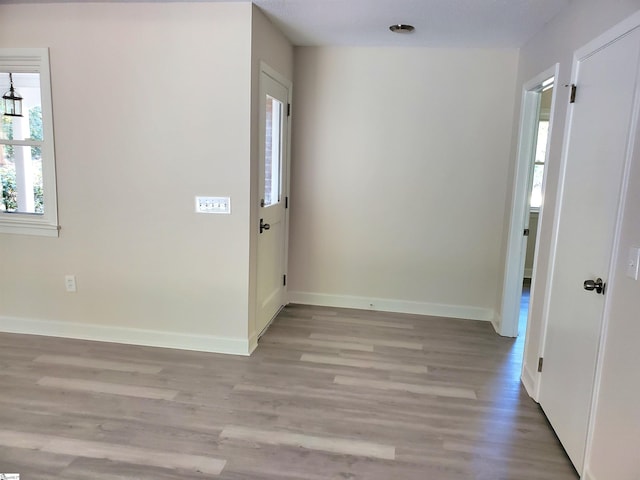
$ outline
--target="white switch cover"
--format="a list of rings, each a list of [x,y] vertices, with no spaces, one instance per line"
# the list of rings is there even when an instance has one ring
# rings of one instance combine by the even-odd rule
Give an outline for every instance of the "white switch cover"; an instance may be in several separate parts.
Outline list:
[[[195,196],[195,208],[197,213],[205,213],[226,214],[230,214],[230,197],[213,197]]]
[[[636,247],[629,248],[629,252],[627,266],[627,276],[635,280],[638,280],[640,259],[640,248]]]
[[[76,283],[76,279],[75,275],[65,275],[65,287],[67,292],[76,292],[77,290]]]

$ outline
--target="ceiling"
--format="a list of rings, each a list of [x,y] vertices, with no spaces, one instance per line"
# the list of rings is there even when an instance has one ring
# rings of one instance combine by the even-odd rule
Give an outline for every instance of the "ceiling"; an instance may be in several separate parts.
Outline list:
[[[574,0],[253,0],[294,44],[300,46],[408,46],[517,48],[521,46],[564,8]],[[389,31],[389,24],[406,23],[415,26],[415,32],[408,34],[395,34]],[[53,1],[81,2],[85,0],[0,0],[0,3],[49,3]],[[183,1],[190,0],[140,0],[150,2]],[[198,1],[250,1],[246,0],[193,0]],[[127,2],[133,0],[96,0],[101,1]]]
[[[487,47],[504,48],[520,47],[573,0],[253,0],[289,38],[296,45],[377,46]],[[389,24],[406,23],[415,26],[415,32],[408,34],[395,34],[389,31]]]

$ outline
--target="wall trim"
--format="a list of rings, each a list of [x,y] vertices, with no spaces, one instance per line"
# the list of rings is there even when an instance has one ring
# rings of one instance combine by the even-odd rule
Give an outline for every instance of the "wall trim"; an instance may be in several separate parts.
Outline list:
[[[0,316],[0,332],[48,336],[106,342],[187,350],[248,356],[250,353],[248,340],[240,338],[221,337],[209,335],[186,334],[175,332],[150,330],[115,326],[111,326],[15,317]]]
[[[258,336],[257,332],[255,332],[250,336],[248,346],[248,354],[251,355],[258,345]]]
[[[559,63],[555,64],[526,83],[522,86],[516,166],[514,173],[506,250],[505,263],[500,310],[502,318],[500,335],[517,338],[518,332],[520,301],[524,271],[527,238],[522,235],[526,218],[530,213],[528,202],[528,194],[532,169],[531,151],[535,144],[534,128],[537,123],[542,83],[553,76],[555,88],[552,97],[548,142],[554,134],[554,113],[558,91]],[[540,258],[538,254],[540,231],[545,207],[538,210],[539,220],[535,245],[533,270]],[[542,190],[543,198],[546,188],[547,175],[543,175]]]
[[[581,480],[596,480],[596,477],[592,474],[588,468],[585,468],[583,474],[581,478]]]
[[[495,314],[494,310],[480,307],[451,305],[403,300],[328,294],[304,292],[289,292],[289,302],[308,305],[348,308],[399,313],[415,314],[486,321],[493,321]]]
[[[521,381],[524,387],[528,394],[533,400],[537,402],[537,387],[536,389],[537,382],[536,380],[538,376],[536,371],[534,375],[527,366],[528,365],[523,365],[521,376]]]

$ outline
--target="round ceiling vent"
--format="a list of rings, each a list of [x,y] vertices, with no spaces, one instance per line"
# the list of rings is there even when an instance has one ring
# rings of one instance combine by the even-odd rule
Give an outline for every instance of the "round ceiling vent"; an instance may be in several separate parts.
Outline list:
[[[407,24],[394,24],[389,27],[390,30],[395,33],[410,33],[414,31],[415,27],[411,25]]]

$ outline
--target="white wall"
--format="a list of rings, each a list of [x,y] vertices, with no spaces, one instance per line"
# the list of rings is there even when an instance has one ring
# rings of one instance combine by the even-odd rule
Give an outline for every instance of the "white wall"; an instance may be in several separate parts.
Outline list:
[[[295,77],[291,222],[289,271],[291,300],[301,302],[402,311],[492,320],[501,279],[500,262],[506,189],[505,174],[508,168],[517,63],[517,50],[394,48],[296,48]]]
[[[640,394],[640,378],[637,373],[637,344],[640,333],[637,313],[640,309],[640,284],[624,277],[627,249],[632,246],[640,246],[640,229],[637,219],[640,214],[640,155],[635,154],[629,192],[626,196],[626,204],[619,256],[616,261],[616,272],[610,282],[609,296],[608,333],[605,342],[601,381],[597,386],[598,396],[595,412],[592,447],[587,453],[584,478],[590,480],[636,480],[640,471],[640,462],[637,455],[640,438],[640,418],[637,407]],[[589,0],[574,3],[522,49],[519,68],[518,86],[560,61],[559,86],[569,83],[573,51],[640,9],[640,1]],[[525,374],[537,382],[536,368],[542,334],[542,295],[535,295],[536,291],[544,292],[548,270],[551,231],[559,173],[559,167],[568,101],[568,91],[559,91],[554,131],[552,135],[544,215],[541,224],[538,271],[533,285],[534,291],[525,357]],[[514,118],[519,118],[519,111]]]
[[[128,3],[0,5],[0,47],[50,47],[61,233],[59,239],[0,234],[0,330],[30,331],[194,348],[246,352],[248,335],[251,52],[251,4],[189,3]],[[194,214],[194,195],[230,195],[232,216]],[[77,274],[78,293],[64,292],[63,275]]]
[[[251,248],[250,300],[249,323],[249,335],[251,342],[251,348],[255,347],[259,332],[255,332],[256,302],[256,290],[257,240],[259,220],[259,152],[259,94],[261,61],[265,63],[289,80],[293,80],[293,47],[289,41],[267,18],[258,7],[253,6],[252,13],[252,57],[251,86],[252,90],[251,131],[251,164],[252,174],[250,214]]]

